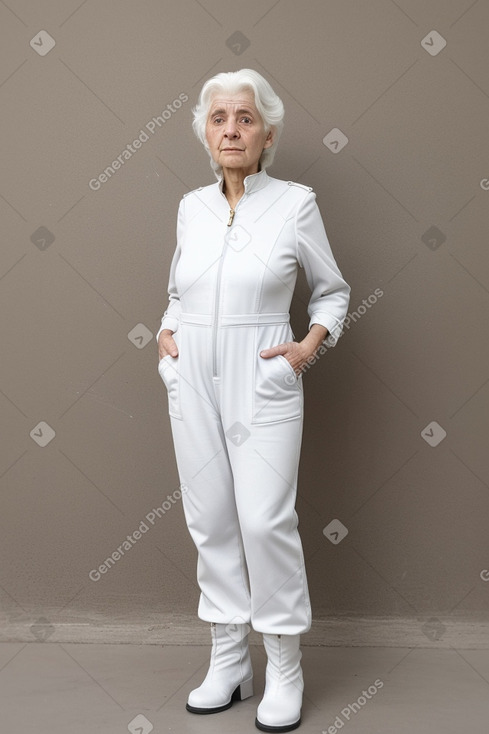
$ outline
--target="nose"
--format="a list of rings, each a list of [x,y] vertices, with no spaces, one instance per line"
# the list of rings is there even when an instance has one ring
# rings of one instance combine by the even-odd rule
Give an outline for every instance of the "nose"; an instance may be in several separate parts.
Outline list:
[[[228,138],[234,138],[238,137],[238,129],[236,123],[233,119],[229,118],[226,124],[225,129],[224,135]]]

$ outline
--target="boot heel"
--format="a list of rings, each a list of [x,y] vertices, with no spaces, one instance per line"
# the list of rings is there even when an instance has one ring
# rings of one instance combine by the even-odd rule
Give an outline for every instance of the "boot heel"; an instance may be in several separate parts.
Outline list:
[[[253,679],[252,677],[247,680],[242,682],[235,690],[233,695],[233,699],[242,701],[249,697],[253,696]]]

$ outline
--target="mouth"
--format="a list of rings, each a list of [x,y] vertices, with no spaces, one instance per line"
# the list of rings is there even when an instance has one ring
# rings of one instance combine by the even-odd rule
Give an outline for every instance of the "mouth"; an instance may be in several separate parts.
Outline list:
[[[243,152],[243,149],[231,148],[225,148],[221,150],[223,151],[230,152]]]

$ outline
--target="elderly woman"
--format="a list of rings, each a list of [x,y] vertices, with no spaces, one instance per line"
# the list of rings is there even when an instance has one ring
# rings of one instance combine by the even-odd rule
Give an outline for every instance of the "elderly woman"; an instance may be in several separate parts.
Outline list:
[[[205,83],[194,111],[193,129],[208,151],[217,182],[186,193],[179,203],[176,247],[169,275],[169,302],[156,337],[159,351],[159,374],[166,385],[171,426],[179,477],[186,490],[182,497],[186,522],[198,552],[197,576],[201,592],[197,616],[211,624],[212,644],[210,668],[201,686],[190,692],[186,709],[195,714],[216,713],[253,694],[248,635],[251,627],[262,634],[267,656],[265,693],[257,711],[256,726],[262,731],[287,732],[300,725],[303,687],[299,636],[311,628],[311,609],[295,504],[303,422],[302,368],[324,342],[332,347],[340,335],[351,292],[335,262],[311,187],[270,177],[268,173],[283,126],[283,104],[266,80],[254,70],[244,70],[218,74]],[[289,322],[289,311],[299,266],[303,267],[312,293],[308,306],[309,331],[301,341],[296,341]]]

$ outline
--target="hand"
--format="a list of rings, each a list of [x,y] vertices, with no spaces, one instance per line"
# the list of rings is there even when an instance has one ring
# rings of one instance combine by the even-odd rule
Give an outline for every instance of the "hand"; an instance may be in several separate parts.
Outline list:
[[[264,358],[269,358],[279,355],[283,355],[290,363],[297,375],[302,372],[310,357],[314,355],[317,350],[328,334],[328,330],[319,324],[313,323],[307,335],[300,343],[296,342],[287,342],[261,351],[260,356]]]
[[[169,329],[163,329],[159,336],[158,341],[158,351],[160,361],[165,356],[170,355],[173,357],[178,357],[178,349],[175,341],[172,336],[174,332]]]
[[[261,351],[260,356],[266,359],[274,357],[282,354],[292,366],[297,375],[301,373],[303,365],[306,363],[309,355],[301,344],[297,342],[286,342]]]

